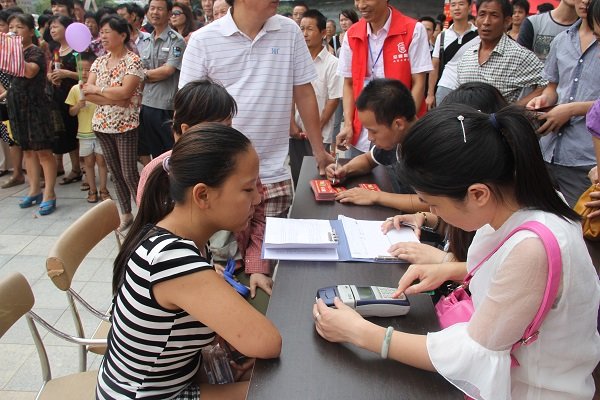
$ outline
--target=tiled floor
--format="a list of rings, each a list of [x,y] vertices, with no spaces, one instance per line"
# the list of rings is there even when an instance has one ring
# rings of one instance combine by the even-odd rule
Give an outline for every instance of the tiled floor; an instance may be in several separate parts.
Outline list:
[[[21,210],[18,206],[19,198],[27,194],[28,185],[22,185],[9,189],[0,189],[0,279],[15,270],[22,273],[32,286],[36,300],[34,311],[59,329],[74,334],[74,324],[68,311],[66,295],[55,287],[45,273],[45,259],[51,247],[63,230],[93,205],[86,202],[87,192],[79,191],[80,183],[76,182],[69,185],[56,185],[57,201],[57,210],[49,216],[40,216],[35,213],[36,207]],[[21,318],[0,340],[0,398],[5,400],[14,399],[34,399],[42,383],[40,363],[25,320]],[[107,309],[111,301],[112,262],[117,252],[116,239],[111,235],[98,245],[88,256],[74,278],[73,287],[94,306],[103,310]],[[55,337],[39,326],[48,353],[53,377],[61,376],[78,372],[78,356],[76,346]],[[93,332],[98,320],[85,311],[80,310],[86,333]],[[101,358],[91,353],[88,357],[88,369],[97,369]],[[109,190],[115,195],[114,187],[109,184]]]

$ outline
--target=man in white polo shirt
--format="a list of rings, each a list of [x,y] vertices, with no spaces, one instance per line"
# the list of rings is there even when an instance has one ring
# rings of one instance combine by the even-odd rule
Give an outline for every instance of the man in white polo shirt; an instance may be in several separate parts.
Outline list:
[[[305,131],[322,175],[334,158],[323,149],[317,102],[311,82],[317,78],[314,65],[301,31],[294,21],[275,14],[280,1],[266,0],[226,0],[231,7],[226,16],[193,33],[184,54],[179,84],[179,88],[194,80],[210,78],[221,83],[236,100],[239,114],[233,119],[233,126],[251,139],[260,157],[260,177],[264,186],[265,216],[286,216],[292,201],[293,191],[289,168],[286,163],[289,147],[290,114],[293,98],[304,123]]]

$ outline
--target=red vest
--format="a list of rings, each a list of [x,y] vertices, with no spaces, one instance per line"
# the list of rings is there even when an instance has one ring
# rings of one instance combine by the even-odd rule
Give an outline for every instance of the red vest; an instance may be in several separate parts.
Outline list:
[[[417,21],[404,15],[394,8],[390,7],[392,11],[390,29],[384,42],[382,54],[385,78],[400,80],[410,91],[412,87],[412,80],[411,65],[408,52],[413,36],[413,32]],[[364,86],[364,81],[367,75],[367,68],[369,51],[368,47],[367,22],[361,18],[357,23],[351,26],[346,35],[352,52],[352,77],[354,100],[358,98]],[[351,142],[354,146],[358,141],[362,127],[355,109],[353,124],[353,137]],[[418,114],[425,111],[424,102]]]

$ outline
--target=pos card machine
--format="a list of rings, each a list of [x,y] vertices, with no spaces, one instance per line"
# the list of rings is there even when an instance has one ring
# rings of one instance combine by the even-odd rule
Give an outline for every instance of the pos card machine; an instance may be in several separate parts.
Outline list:
[[[396,288],[373,286],[339,285],[318,289],[316,299],[321,298],[327,306],[334,307],[334,298],[337,297],[345,304],[354,309],[362,316],[390,317],[395,316],[404,315],[408,313],[410,308],[410,304],[404,293],[397,299],[390,297],[396,290]]]

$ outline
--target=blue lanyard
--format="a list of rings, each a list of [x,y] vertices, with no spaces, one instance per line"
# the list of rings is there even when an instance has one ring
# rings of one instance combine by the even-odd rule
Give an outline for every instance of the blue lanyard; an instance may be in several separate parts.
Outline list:
[[[371,78],[373,78],[374,74],[375,67],[380,58],[382,54],[383,48],[383,46],[382,46],[377,57],[373,62],[371,69]],[[374,59],[370,44],[370,38],[368,38],[368,46],[371,59],[372,60]]]

